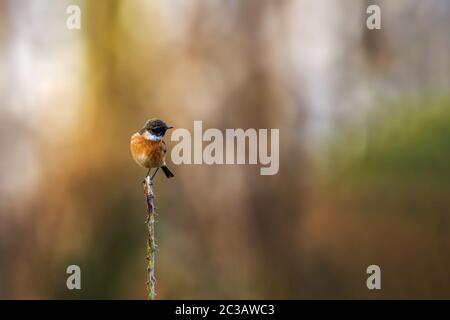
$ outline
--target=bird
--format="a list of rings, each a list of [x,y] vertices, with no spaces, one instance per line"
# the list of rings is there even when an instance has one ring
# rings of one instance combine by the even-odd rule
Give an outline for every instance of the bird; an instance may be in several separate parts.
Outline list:
[[[140,166],[149,169],[144,179],[148,177],[152,168],[156,168],[156,170],[150,178],[152,181],[160,167],[168,179],[174,177],[174,175],[167,166],[165,161],[165,157],[167,150],[166,145],[163,139],[166,131],[174,127],[168,125],[162,120],[153,118],[146,121],[142,128],[131,136],[130,148],[131,154],[135,162]]]

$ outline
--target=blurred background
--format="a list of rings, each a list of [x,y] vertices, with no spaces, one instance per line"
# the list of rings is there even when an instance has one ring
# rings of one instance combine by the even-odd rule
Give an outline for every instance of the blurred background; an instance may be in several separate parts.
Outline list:
[[[169,165],[177,178],[168,180],[161,175],[155,180],[158,212],[156,270],[158,299],[245,298],[305,299],[450,298],[450,0],[347,1],[327,0],[226,0],[94,1],[0,0],[0,299],[52,299],[145,299],[146,253],[145,201],[141,183],[145,170],[134,164],[129,152],[129,138],[149,118],[158,117],[179,128],[192,129],[194,120],[202,120],[205,128],[280,128],[280,172],[274,176],[261,176],[256,165]],[[81,267],[82,290],[66,290],[66,268],[73,263]],[[382,13],[382,30],[366,29],[366,7],[378,3]],[[81,30],[66,29],[66,7],[72,3],[81,7]],[[381,267],[382,290],[368,290],[366,268],[373,263]],[[170,135],[165,139],[171,148]]]

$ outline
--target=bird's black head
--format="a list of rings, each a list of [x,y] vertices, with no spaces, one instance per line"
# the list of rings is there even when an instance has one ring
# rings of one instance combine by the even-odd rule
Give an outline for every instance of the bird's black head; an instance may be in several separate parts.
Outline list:
[[[145,134],[146,132],[153,137],[162,139],[164,136],[167,130],[173,128],[172,126],[168,126],[165,122],[159,119],[151,119],[147,120],[144,126],[140,131],[141,134]]]

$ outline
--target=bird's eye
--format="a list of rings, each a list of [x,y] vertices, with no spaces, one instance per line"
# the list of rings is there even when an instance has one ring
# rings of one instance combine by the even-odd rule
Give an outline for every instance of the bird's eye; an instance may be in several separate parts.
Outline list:
[[[152,131],[155,135],[161,135],[163,132],[163,128],[161,127],[156,127],[158,128],[153,128]]]

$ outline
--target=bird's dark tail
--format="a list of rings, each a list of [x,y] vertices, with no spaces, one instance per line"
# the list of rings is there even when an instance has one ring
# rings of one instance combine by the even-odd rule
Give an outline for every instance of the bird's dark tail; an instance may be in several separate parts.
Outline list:
[[[161,168],[166,176],[167,178],[171,178],[174,177],[174,174],[170,171],[168,167],[164,165],[164,166],[161,167]]]

